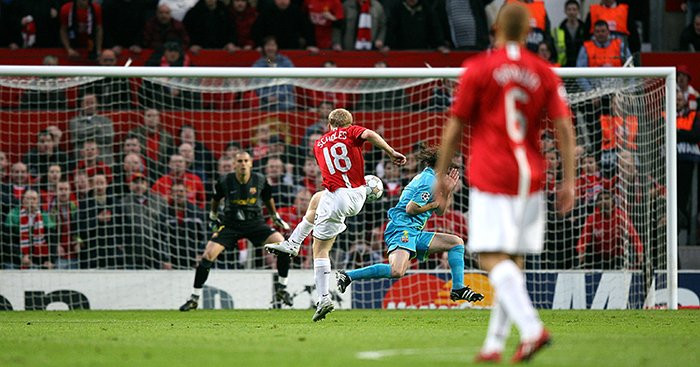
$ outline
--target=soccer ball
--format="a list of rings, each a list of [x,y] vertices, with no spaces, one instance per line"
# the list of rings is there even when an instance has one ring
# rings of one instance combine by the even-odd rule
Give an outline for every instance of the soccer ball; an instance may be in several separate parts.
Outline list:
[[[381,180],[377,176],[371,175],[367,175],[365,177],[367,193],[366,201],[370,202],[378,200],[382,196],[383,192],[383,184]]]

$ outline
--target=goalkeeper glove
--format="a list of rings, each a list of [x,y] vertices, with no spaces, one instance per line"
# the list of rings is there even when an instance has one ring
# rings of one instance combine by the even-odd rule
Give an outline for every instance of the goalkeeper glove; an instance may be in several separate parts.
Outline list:
[[[290,230],[290,226],[282,219],[278,213],[276,213],[272,216],[272,220],[274,224],[275,225],[280,228],[281,228],[286,231]]]
[[[218,217],[218,213],[211,211],[210,210],[209,215],[209,222],[210,220],[209,227],[212,232],[216,232],[222,225],[222,224]]]

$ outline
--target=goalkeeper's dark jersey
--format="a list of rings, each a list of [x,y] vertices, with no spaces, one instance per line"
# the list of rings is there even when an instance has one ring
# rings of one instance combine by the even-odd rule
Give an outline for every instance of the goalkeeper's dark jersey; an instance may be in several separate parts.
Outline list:
[[[262,209],[265,201],[271,199],[271,189],[264,176],[258,173],[252,173],[248,182],[244,184],[239,182],[236,177],[235,173],[231,173],[218,180],[214,188],[213,200],[220,200],[225,197],[224,211],[222,219],[222,223],[226,224],[228,223],[239,225],[248,222],[258,222],[263,221]]]

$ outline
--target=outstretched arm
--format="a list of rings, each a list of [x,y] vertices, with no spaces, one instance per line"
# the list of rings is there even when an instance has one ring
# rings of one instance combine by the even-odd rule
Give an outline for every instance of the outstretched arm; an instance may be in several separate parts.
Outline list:
[[[402,154],[396,151],[378,134],[374,130],[366,129],[361,135],[360,137],[368,141],[375,146],[386,152],[391,158],[393,164],[400,166],[406,165],[406,157]]]

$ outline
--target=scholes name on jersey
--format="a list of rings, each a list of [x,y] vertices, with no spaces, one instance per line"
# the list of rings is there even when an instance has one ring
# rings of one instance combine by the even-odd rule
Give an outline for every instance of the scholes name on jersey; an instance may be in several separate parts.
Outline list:
[[[328,142],[332,142],[336,140],[343,140],[347,139],[347,131],[343,130],[339,130],[328,136],[325,136],[317,140],[317,145],[320,149],[321,148]]]

